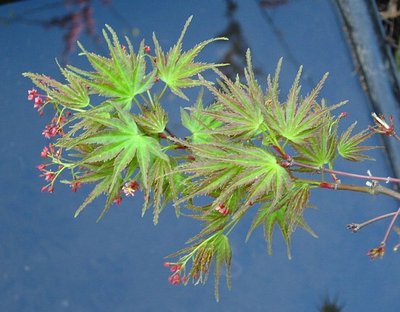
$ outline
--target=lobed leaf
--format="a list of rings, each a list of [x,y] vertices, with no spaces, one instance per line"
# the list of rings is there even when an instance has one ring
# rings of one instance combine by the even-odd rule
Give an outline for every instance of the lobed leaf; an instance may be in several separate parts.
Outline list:
[[[252,68],[250,51],[248,50],[246,55],[247,61],[247,67],[245,70],[246,84],[242,84],[238,79],[234,82],[220,72],[216,70],[217,74],[223,79],[219,83],[219,89],[204,81],[204,83],[214,95],[217,101],[211,106],[219,109],[207,110],[203,110],[201,113],[221,122],[221,126],[211,132],[214,134],[222,134],[229,137],[244,140],[253,138],[262,132],[269,129],[265,122],[265,117],[266,113],[264,105],[264,95],[258,83],[255,79],[254,73]]]
[[[299,81],[300,79],[302,68],[300,68],[285,103],[281,104],[278,98],[278,80],[277,76],[273,81],[269,78],[268,83],[270,90],[268,94],[266,102],[267,108],[267,123],[270,129],[274,131],[276,135],[296,144],[301,144],[314,135],[316,130],[325,123],[325,114],[333,108],[322,108],[314,101],[327,77],[326,73],[321,80],[313,90],[309,96],[304,99],[298,99],[298,95],[300,91]],[[279,76],[280,62],[277,68],[277,74]]]
[[[190,114],[181,108],[181,117],[182,125],[191,132],[191,136],[190,141],[195,144],[208,143],[214,141],[212,133],[221,123],[214,118],[209,116],[207,113],[213,111],[218,108],[214,106],[208,108],[204,108],[202,100],[203,94],[203,88],[197,98],[195,105],[193,109],[187,107],[187,110],[190,110]]]
[[[155,34],[153,34],[153,40],[155,48],[156,57],[153,62],[154,65],[157,69],[157,75],[170,89],[173,93],[182,98],[188,100],[187,96],[180,90],[183,88],[198,86],[202,85],[201,81],[190,78],[195,76],[203,71],[225,65],[225,64],[202,63],[194,62],[194,58],[201,52],[205,46],[212,42],[219,40],[228,40],[225,38],[215,38],[204,41],[198,44],[194,47],[186,52],[182,52],[182,41],[188,27],[192,19],[192,15],[186,22],[177,43],[171,48],[167,54],[164,53],[157,39]]]
[[[272,236],[275,225],[277,225],[280,229],[287,245],[288,255],[289,259],[291,257],[290,248],[290,242],[291,236],[297,226],[302,227],[312,235],[315,236],[315,235],[305,222],[303,216],[303,212],[308,204],[310,192],[310,188],[308,184],[303,184],[296,183],[292,187],[279,201],[269,201],[265,203],[259,208],[257,213],[253,220],[247,235],[248,240],[254,230],[261,225],[264,227],[264,234],[268,244],[268,252],[272,253]]]
[[[373,135],[373,132],[366,130],[360,132],[354,135],[351,135],[352,132],[357,123],[355,122],[342,134],[338,142],[337,149],[338,153],[344,158],[351,161],[360,161],[366,159],[373,159],[366,155],[362,153],[364,152],[378,147],[374,146],[362,146],[361,144],[366,140]]]
[[[113,98],[115,102],[120,102],[127,109],[131,107],[131,102],[135,96],[145,92],[150,89],[155,80],[156,70],[146,73],[146,61],[144,51],[144,42],[141,42],[137,55],[134,51],[131,43],[129,39],[125,37],[128,47],[128,49],[120,44],[118,37],[114,31],[110,26],[106,25],[107,30],[111,35],[111,39],[105,29],[103,34],[110,52],[110,58],[103,57],[87,51],[79,42],[78,45],[82,51],[81,55],[85,55],[92,66],[94,70],[93,72],[82,70],[72,66],[67,67],[71,71],[91,88],[91,92],[107,97]]]
[[[24,73],[23,76],[30,78],[35,85],[46,92],[46,95],[51,103],[62,106],[73,111],[82,111],[90,104],[90,100],[86,86],[82,80],[77,77],[68,69],[64,69],[59,66],[60,70],[67,82],[67,84],[63,84],[45,75],[30,73]]]

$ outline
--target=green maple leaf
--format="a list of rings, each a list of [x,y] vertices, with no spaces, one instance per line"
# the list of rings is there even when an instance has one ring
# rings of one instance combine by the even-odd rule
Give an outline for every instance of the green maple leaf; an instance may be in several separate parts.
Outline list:
[[[303,210],[307,207],[310,193],[309,185],[296,183],[292,187],[279,201],[272,201],[264,203],[259,209],[254,219],[247,235],[247,239],[249,239],[250,235],[258,226],[262,225],[264,229],[264,235],[268,245],[268,252],[272,253],[272,237],[275,225],[279,227],[287,246],[288,257],[290,258],[291,256],[290,248],[291,236],[296,226],[300,226],[316,238],[315,234],[303,219]]]
[[[322,167],[327,164],[331,168],[336,157],[337,139],[337,127],[340,119],[339,117],[335,119],[331,116],[329,114],[325,114],[322,125],[315,131],[315,135],[311,137],[305,142],[299,145],[295,145],[294,148],[299,152],[300,156],[294,158],[297,160],[318,167]]]
[[[215,129],[223,123],[220,122],[213,117],[206,115],[208,114],[204,112],[208,112],[215,109],[213,108],[204,108],[203,106],[202,99],[203,91],[201,91],[197,99],[194,109],[190,109],[190,115],[188,112],[181,108],[181,115],[182,125],[186,128],[191,132],[191,142],[197,144],[208,143],[214,140],[212,134]]]
[[[141,107],[142,113],[141,115],[134,115],[133,117],[138,125],[144,133],[151,135],[163,133],[165,129],[168,122],[168,116],[166,112],[162,107],[158,101],[154,101],[147,107]]]
[[[109,189],[112,182],[113,170],[112,161],[101,164],[88,164],[84,167],[87,169],[91,168],[90,169],[89,173],[83,175],[75,178],[74,182],[87,183],[93,183],[97,182],[96,186],[93,189],[89,194],[84,201],[78,208],[75,212],[74,217],[78,217],[81,212],[95,199],[104,193],[106,193],[108,197],[102,212],[99,217],[98,222],[109,208],[113,201],[118,195],[121,185],[121,181],[112,188],[114,189]]]
[[[232,195],[236,191],[240,189],[245,190],[247,204],[253,203],[272,192],[273,192],[278,200],[291,183],[290,177],[285,169],[278,164],[275,157],[263,148],[252,146],[246,146],[238,144],[229,144],[215,143],[211,144],[188,144],[196,160],[179,166],[175,169],[190,174],[184,183],[185,187],[183,193],[188,195],[183,196],[178,202],[185,202],[199,195],[208,195],[214,197],[214,202],[211,208],[215,207],[221,203],[225,203]]]
[[[114,102],[118,102],[124,107],[129,109],[135,96],[145,92],[151,88],[155,80],[156,70],[146,73],[146,62],[144,50],[144,42],[142,41],[136,54],[131,43],[127,37],[125,38],[128,46],[128,49],[121,45],[116,34],[110,26],[106,25],[107,29],[111,35],[112,42],[104,29],[103,34],[108,46],[110,53],[110,58],[100,56],[94,53],[86,51],[83,46],[79,43],[78,44],[82,51],[81,55],[85,55],[95,71],[92,72],[79,69],[72,66],[67,67],[78,76],[86,85],[90,86],[92,92],[106,97],[113,98]]]
[[[226,64],[218,64],[194,62],[194,58],[198,55],[205,46],[212,42],[219,40],[228,40],[225,38],[215,38],[204,41],[198,44],[194,47],[186,52],[182,52],[182,41],[188,27],[192,19],[192,15],[186,22],[182,32],[176,44],[169,50],[167,54],[164,53],[157,39],[155,34],[153,34],[153,40],[155,48],[156,57],[153,61],[154,66],[157,68],[157,75],[171,90],[175,94],[183,99],[188,100],[185,94],[180,90],[183,88],[192,87],[202,85],[202,82],[191,78],[192,77],[207,69],[212,69]]]
[[[221,134],[237,139],[244,140],[253,138],[260,133],[268,129],[265,119],[266,111],[264,104],[264,95],[260,87],[255,78],[252,67],[250,50],[246,52],[247,68],[243,71],[245,72],[246,84],[240,82],[238,76],[234,83],[227,77],[218,71],[216,71],[222,80],[219,83],[219,89],[209,84],[205,83],[208,89],[215,95],[216,101],[211,107],[216,109],[203,110],[201,113],[214,119],[220,122],[221,126],[210,133]]]
[[[75,76],[74,73],[67,69],[64,69],[59,66],[61,72],[68,83],[66,84],[61,83],[45,75],[30,73],[24,73],[23,76],[30,78],[35,85],[46,92],[47,96],[51,102],[57,105],[61,105],[68,109],[75,111],[84,111],[84,108],[90,104],[90,100],[87,89],[85,85],[80,78]]]
[[[178,251],[168,256],[169,257],[175,257],[179,255],[183,255],[177,262],[185,267],[186,267],[191,259],[192,265],[187,276],[188,278],[192,278],[195,284],[201,283],[205,284],[208,278],[213,262],[215,265],[214,269],[215,285],[214,292],[216,300],[219,301],[219,282],[223,266],[225,266],[227,288],[230,288],[231,282],[231,272],[230,274],[232,253],[228,236],[219,231],[220,232],[215,233],[207,238],[196,243],[188,247]],[[188,279],[184,282],[188,284]]]
[[[278,86],[279,75],[282,60],[280,60],[277,67],[275,76],[273,80],[268,76],[268,86],[269,90],[267,96],[266,104],[267,110],[267,122],[268,126],[276,135],[296,144],[302,144],[309,138],[315,135],[317,129],[324,124],[326,113],[345,103],[340,103],[331,107],[322,107],[316,103],[316,99],[328,75],[326,73],[321,80],[305,99],[299,98],[300,87],[299,83],[302,70],[301,66],[299,70],[286,100],[282,105],[279,101],[278,97],[279,93]]]
[[[340,155],[344,158],[351,161],[360,161],[366,159],[373,159],[368,156],[362,153],[368,150],[378,148],[375,146],[362,146],[361,144],[366,140],[373,135],[373,131],[365,130],[360,132],[352,136],[351,133],[354,129],[357,123],[355,122],[342,134],[340,138],[337,146],[337,150]]]
[[[107,178],[108,190],[110,194],[115,193],[115,187],[119,188],[122,180],[126,180],[130,178],[129,174],[125,173],[125,178],[122,177],[125,170],[132,172],[131,166],[139,168],[143,189],[147,192],[150,187],[148,179],[151,165],[155,158],[159,158],[167,162],[169,161],[168,156],[161,151],[161,147],[159,143],[156,139],[142,134],[139,130],[131,114],[115,106],[117,110],[117,117],[111,117],[105,113],[95,114],[91,111],[79,114],[79,117],[102,126],[99,131],[87,135],[83,134],[75,138],[67,138],[58,145],[68,148],[78,147],[82,145],[87,145],[92,146],[89,152],[82,155],[82,159],[77,163],[84,167],[88,165],[99,163],[112,162],[113,169]],[[109,205],[106,206],[100,217],[100,218],[107,212]],[[107,182],[103,182],[101,190],[104,190],[103,184]]]

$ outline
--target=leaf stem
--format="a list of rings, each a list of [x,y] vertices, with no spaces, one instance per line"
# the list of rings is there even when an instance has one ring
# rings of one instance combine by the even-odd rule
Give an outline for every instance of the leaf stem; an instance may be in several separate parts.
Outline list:
[[[362,223],[358,224],[354,223],[347,225],[347,228],[353,231],[354,233],[357,232],[363,228],[373,223],[398,214],[398,212],[391,212],[368,220]]]
[[[397,208],[399,209],[395,212],[390,224],[385,234],[384,238],[382,242],[383,245],[385,245],[387,240],[390,233],[393,228],[395,222],[400,213],[400,208]]]
[[[168,86],[166,83],[163,89],[159,94],[158,97],[158,99],[159,101],[164,94],[168,87]]]

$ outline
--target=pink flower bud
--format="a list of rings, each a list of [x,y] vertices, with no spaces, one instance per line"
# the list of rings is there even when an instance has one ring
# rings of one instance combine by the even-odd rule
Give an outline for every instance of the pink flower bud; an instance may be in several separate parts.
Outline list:
[[[144,47],[144,52],[148,54],[152,51],[151,50],[150,46],[146,45]]]
[[[34,108],[40,108],[43,104],[43,102],[42,98],[38,97],[36,97],[34,101]]]
[[[32,90],[28,90],[28,100],[32,100],[36,97],[38,96],[37,90],[35,89],[30,89]]]
[[[37,169],[41,171],[43,171],[46,167],[46,165],[44,164],[38,164],[40,165],[36,166]]]
[[[40,154],[41,157],[44,158],[48,157],[50,153],[49,154],[49,150],[47,146],[45,146],[42,150]]]

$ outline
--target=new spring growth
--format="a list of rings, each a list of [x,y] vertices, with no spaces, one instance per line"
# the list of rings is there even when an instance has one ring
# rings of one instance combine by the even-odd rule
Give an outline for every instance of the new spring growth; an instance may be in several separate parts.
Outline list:
[[[376,133],[381,134],[388,136],[392,136],[395,135],[395,129],[393,121],[393,116],[388,117],[390,121],[390,125],[385,121],[385,117],[382,115],[378,116],[375,112],[371,114],[371,115],[375,123],[375,127],[370,127],[370,129]]]

